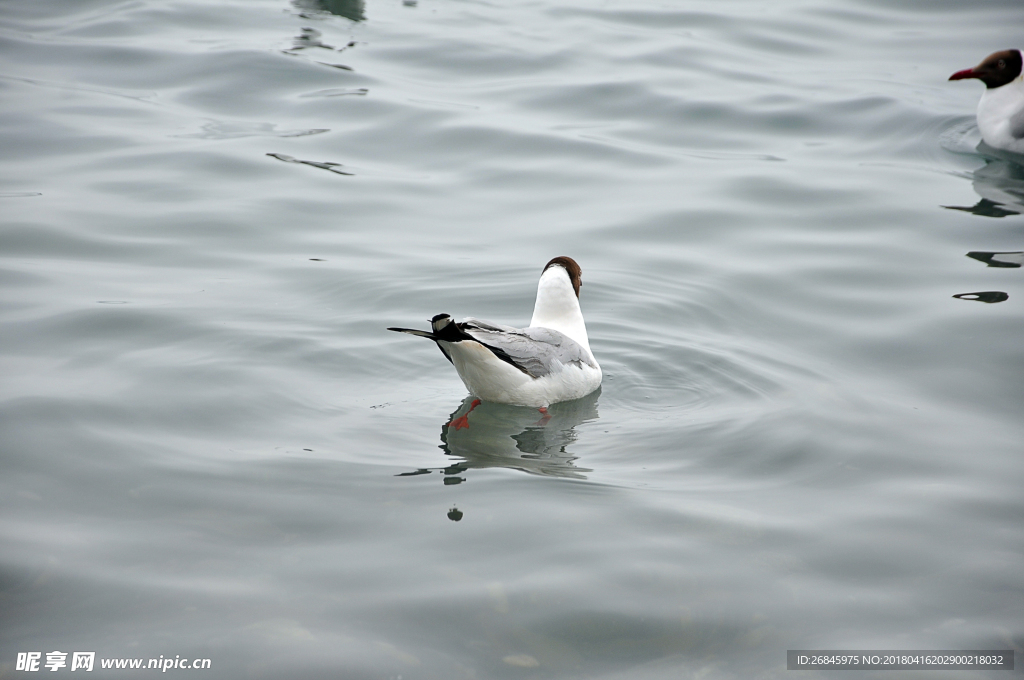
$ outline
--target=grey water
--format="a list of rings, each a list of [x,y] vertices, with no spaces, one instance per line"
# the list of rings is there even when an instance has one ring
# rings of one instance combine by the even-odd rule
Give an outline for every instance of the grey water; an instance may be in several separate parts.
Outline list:
[[[917,2],[861,0],[496,3],[485,0],[37,0],[0,4],[0,679],[32,676],[17,667],[18,654],[62,652],[95,652],[94,677],[152,677],[156,670],[103,670],[100,659],[209,658],[209,670],[168,669],[168,677],[365,679],[922,677],[922,673],[786,671],[787,649],[1015,649],[1017,671],[943,671],[943,679],[1020,677],[1024,663],[1024,162],[981,145],[973,114],[982,85],[945,79],[996,50],[1021,46],[1024,6],[1015,0]],[[430,342],[385,331],[386,326],[422,327],[437,312],[526,325],[543,263],[564,254],[583,266],[581,301],[605,384],[591,397],[537,411],[483,403],[457,428],[472,403],[453,369]]]

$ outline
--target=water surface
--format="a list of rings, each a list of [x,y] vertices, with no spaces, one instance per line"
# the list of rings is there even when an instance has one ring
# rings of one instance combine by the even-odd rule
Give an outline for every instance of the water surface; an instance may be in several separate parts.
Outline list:
[[[0,10],[0,338],[2,677],[14,677],[17,652],[95,651],[99,658],[209,657],[215,678],[765,678],[786,676],[786,649],[1014,649],[1024,661],[1022,301],[1024,297],[1024,162],[983,146],[972,117],[981,85],[947,82],[948,75],[1014,43],[1024,10],[1017,2],[836,2],[524,3],[316,0],[203,3],[40,0]],[[597,395],[552,407],[550,421],[530,409],[484,404],[463,429],[448,425],[472,405],[452,368],[430,343],[384,331],[387,326],[423,327],[436,312],[526,324],[542,265],[559,254],[583,265],[582,307],[606,381]],[[1009,677],[1006,672],[949,671],[948,678]]]

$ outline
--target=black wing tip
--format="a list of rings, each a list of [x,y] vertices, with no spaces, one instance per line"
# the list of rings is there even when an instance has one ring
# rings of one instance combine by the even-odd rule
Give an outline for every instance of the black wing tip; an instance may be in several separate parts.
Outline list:
[[[436,336],[432,332],[415,329],[392,327],[388,327],[387,330],[390,331],[404,333],[427,338],[432,340],[436,340]]]

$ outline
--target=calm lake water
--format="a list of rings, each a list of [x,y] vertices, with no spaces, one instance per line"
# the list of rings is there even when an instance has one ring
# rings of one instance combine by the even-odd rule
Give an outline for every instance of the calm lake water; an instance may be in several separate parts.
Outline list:
[[[209,671],[169,670],[167,677],[408,679],[922,678],[921,672],[787,672],[786,649],[1015,649],[1018,671],[944,671],[952,679],[1021,677],[1024,666],[1024,161],[982,147],[973,116],[982,85],[946,79],[998,49],[1021,45],[1021,2],[862,0],[497,3],[481,0],[32,1],[0,3],[0,678],[34,677],[16,669],[18,653],[95,651],[94,677],[152,677],[155,671],[101,670],[101,658],[210,658]],[[470,407],[460,379],[431,343],[384,331],[387,326],[423,327],[436,312],[525,325],[543,263],[564,254],[583,265],[582,307],[606,381],[597,395],[553,407],[545,424],[535,410],[484,404],[459,431],[445,425]]]

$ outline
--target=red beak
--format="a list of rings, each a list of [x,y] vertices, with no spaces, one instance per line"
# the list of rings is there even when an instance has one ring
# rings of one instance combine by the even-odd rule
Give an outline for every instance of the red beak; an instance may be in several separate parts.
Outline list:
[[[977,75],[973,69],[969,68],[970,69],[965,69],[952,74],[949,78],[950,81],[957,80],[973,78],[977,78]]]

